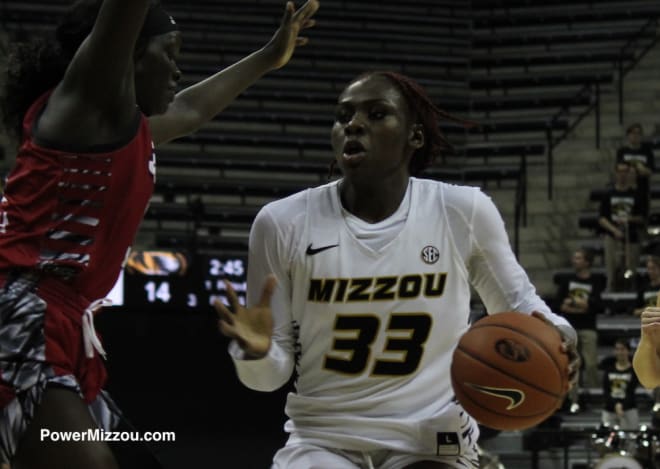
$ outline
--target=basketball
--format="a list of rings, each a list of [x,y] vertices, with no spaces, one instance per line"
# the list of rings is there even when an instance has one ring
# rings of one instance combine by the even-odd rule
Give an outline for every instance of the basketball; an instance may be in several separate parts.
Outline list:
[[[541,422],[554,413],[563,403],[568,381],[567,369],[569,356],[561,351],[562,336],[555,327],[536,317],[514,312],[505,312],[488,316],[476,322],[461,338],[454,352],[451,368],[451,380],[457,399],[466,411],[480,423],[488,427],[501,430],[519,430],[531,427]]]

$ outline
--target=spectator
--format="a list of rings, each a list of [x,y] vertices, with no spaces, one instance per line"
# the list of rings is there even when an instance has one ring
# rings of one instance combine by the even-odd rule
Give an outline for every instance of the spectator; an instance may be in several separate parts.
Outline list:
[[[573,254],[571,260],[574,272],[570,275],[560,279],[557,292],[558,309],[576,330],[578,334],[578,351],[581,357],[583,366],[580,385],[584,387],[599,387],[598,367],[596,316],[602,312],[601,294],[605,288],[605,276],[594,274],[591,270],[594,258],[593,252],[585,248],[579,248]],[[579,398],[579,386],[574,386],[568,396],[571,404],[569,409],[572,414],[580,411]]]
[[[646,204],[635,189],[630,179],[631,164],[623,161],[615,163],[614,174],[614,185],[608,189],[601,200],[598,223],[604,231],[605,262],[607,273],[607,290],[612,291],[630,290],[634,285],[635,274],[640,252],[638,226],[643,224]]]
[[[617,150],[616,162],[628,162],[633,169],[635,180],[635,184],[640,195],[648,202],[650,195],[650,177],[655,168],[653,151],[651,147],[642,143],[643,127],[638,123],[634,123],[627,128],[626,133],[626,143]],[[645,216],[648,216],[648,203],[646,209]]]
[[[635,315],[639,316],[646,306],[656,306],[658,294],[660,293],[660,256],[651,255],[646,259],[646,271],[647,275],[643,278],[639,279],[637,293],[637,307],[634,311]]]
[[[603,388],[605,403],[602,413],[602,424],[610,426],[618,426],[623,430],[637,430],[639,426],[639,416],[635,394],[639,381],[631,363],[630,348],[627,340],[620,338],[615,341],[613,356],[606,357],[601,363],[601,368],[604,372],[603,379]]]

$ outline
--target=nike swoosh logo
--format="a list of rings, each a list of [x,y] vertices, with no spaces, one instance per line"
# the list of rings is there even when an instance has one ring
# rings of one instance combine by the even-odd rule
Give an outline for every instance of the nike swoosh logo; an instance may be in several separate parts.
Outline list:
[[[306,254],[312,256],[323,251],[339,246],[338,244],[328,245],[317,248],[313,248],[311,243],[309,244],[306,250]]]
[[[525,393],[517,389],[505,388],[500,388],[488,386],[484,386],[471,383],[465,383],[469,386],[483,393],[497,397],[508,399],[510,402],[506,409],[509,410],[516,408],[524,402],[525,398]]]

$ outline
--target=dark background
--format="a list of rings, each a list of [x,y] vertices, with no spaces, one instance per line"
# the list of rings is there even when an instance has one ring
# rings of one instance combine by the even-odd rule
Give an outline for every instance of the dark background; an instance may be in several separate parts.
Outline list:
[[[268,468],[274,452],[285,442],[283,409],[288,386],[273,393],[263,393],[250,390],[239,382],[227,350],[228,340],[218,332],[216,316],[211,308],[195,310],[162,310],[155,307],[138,311],[121,308],[107,308],[97,315],[96,325],[108,353],[107,367],[109,374],[107,389],[138,431],[176,431],[176,442],[152,443],[151,448],[167,468]]]

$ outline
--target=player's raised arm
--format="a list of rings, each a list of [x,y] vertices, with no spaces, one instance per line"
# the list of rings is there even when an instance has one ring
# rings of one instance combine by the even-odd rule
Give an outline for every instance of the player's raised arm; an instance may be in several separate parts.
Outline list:
[[[37,136],[43,140],[60,144],[72,143],[81,144],[118,141],[134,127],[135,106],[136,102],[134,82],[134,53],[140,32],[150,4],[150,0],[79,1],[74,7],[81,14],[69,16],[67,24],[60,25],[58,32],[60,41],[65,48],[70,44],[79,44],[78,31],[85,31],[88,27],[82,18],[94,18],[86,12],[98,9],[98,15],[88,36],[76,50],[65,51],[73,56],[60,83],[55,89],[40,119]],[[80,24],[75,23],[80,17]],[[97,141],[89,141],[93,137]]]
[[[308,42],[308,38],[300,36],[300,32],[316,24],[312,18],[319,6],[319,0],[309,0],[300,8],[295,11],[293,2],[287,2],[280,26],[265,46],[225,69],[179,92],[165,114],[150,117],[150,124],[154,141],[156,145],[193,132],[220,112],[243,91],[255,82],[268,71],[282,67],[290,60],[296,47],[304,45]]]

